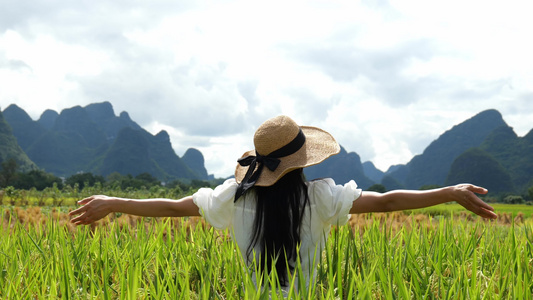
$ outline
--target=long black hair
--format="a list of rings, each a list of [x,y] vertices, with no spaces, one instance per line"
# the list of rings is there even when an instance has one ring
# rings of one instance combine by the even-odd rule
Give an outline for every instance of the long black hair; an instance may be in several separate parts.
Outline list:
[[[256,207],[256,215],[252,233],[251,242],[247,250],[248,258],[257,244],[260,249],[259,262],[259,269],[263,275],[271,270],[274,262],[279,281],[282,286],[287,286],[289,279],[288,270],[292,272],[295,267],[288,262],[292,259],[295,261],[298,255],[297,248],[301,242],[300,235],[300,230],[304,214],[305,208],[309,203],[309,199],[302,169],[301,168],[292,171],[286,174],[273,185],[268,187],[254,186],[257,198]]]

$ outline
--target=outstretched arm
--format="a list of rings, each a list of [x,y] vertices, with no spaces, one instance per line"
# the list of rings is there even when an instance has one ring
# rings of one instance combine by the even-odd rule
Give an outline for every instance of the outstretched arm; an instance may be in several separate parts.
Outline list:
[[[154,217],[172,217],[195,216],[200,216],[198,207],[193,201],[192,195],[179,200],[163,199],[146,199],[142,200],[110,197],[102,195],[94,195],[77,202],[83,206],[69,213],[70,216],[77,216],[71,219],[71,222],[77,225],[86,225],[94,222],[104,217],[112,212],[120,212],[139,216]]]
[[[381,194],[374,192],[363,192],[359,199],[354,202],[352,207],[350,213],[386,212],[413,209],[428,207],[447,202],[455,201],[467,209],[485,218],[494,219],[498,217],[494,212],[494,208],[482,201],[476,194],[487,194],[487,189],[469,184],[459,184],[459,185],[430,190],[421,191],[405,190],[396,190]]]

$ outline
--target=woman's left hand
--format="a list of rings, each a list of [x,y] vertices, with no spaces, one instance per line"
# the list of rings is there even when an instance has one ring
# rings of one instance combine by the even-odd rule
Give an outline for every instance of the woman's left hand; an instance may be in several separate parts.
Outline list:
[[[498,217],[494,212],[494,208],[486,203],[475,194],[487,194],[487,189],[477,186],[470,184],[459,184],[451,187],[453,192],[454,200],[468,210],[473,212],[478,215],[484,218],[492,219],[496,219]]]
[[[103,195],[95,195],[78,201],[78,204],[84,205],[77,209],[70,212],[69,213],[70,216],[77,216],[70,220],[70,222],[79,225],[87,225],[92,223],[108,215],[113,210],[111,209],[114,198]]]

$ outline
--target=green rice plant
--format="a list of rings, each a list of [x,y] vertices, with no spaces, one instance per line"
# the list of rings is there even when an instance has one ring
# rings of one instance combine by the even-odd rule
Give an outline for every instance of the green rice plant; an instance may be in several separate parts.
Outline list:
[[[519,224],[504,225],[493,222],[473,222],[453,216],[417,223],[415,215],[399,223],[389,222],[393,215],[373,216],[368,226],[361,230],[347,226],[333,228],[318,265],[316,279],[307,285],[299,281],[297,290],[294,283],[303,277],[293,277],[288,293],[280,291],[275,272],[259,280],[263,284],[254,285],[251,274],[255,267],[246,267],[236,246],[227,231],[217,231],[195,218],[119,218],[99,226],[69,227],[62,223],[59,214],[45,213],[47,219],[41,222],[23,223],[12,213],[0,215],[0,299],[281,299],[285,297],[296,299],[533,299],[533,222],[526,220]],[[302,272],[297,262],[295,273]]]

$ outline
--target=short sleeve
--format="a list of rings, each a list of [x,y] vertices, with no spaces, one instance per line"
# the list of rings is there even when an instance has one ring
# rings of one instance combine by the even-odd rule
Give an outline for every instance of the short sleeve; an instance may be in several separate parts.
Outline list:
[[[312,197],[317,207],[317,213],[323,222],[332,225],[345,225],[349,219],[349,212],[352,207],[354,201],[359,198],[362,192],[361,189],[357,189],[357,184],[352,180],[344,185],[336,185],[334,181],[328,178],[310,182],[309,189],[308,187],[310,198]]]
[[[214,190],[210,188],[202,188],[193,194],[193,201],[199,208],[200,214],[205,218],[208,223],[217,229],[224,229],[230,226],[233,222],[234,202],[235,193],[237,188],[237,184],[234,179],[228,179],[221,185],[217,186]]]

